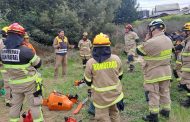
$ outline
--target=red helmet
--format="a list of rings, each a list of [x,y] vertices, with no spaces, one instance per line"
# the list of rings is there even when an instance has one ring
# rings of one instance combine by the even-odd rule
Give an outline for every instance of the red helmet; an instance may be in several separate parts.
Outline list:
[[[133,26],[130,24],[128,24],[124,27],[127,29],[133,30]]]
[[[10,25],[8,29],[8,34],[10,32],[15,33],[20,35],[24,35],[25,33],[25,28],[24,28],[20,25],[18,23],[14,23]]]

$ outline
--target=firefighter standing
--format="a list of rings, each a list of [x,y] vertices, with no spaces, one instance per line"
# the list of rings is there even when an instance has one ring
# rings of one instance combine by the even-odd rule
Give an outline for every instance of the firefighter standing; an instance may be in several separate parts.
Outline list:
[[[35,55],[36,51],[33,46],[29,41],[29,36],[27,32],[26,32],[24,36],[24,42],[23,40],[22,45],[27,47],[33,50],[32,51]]]
[[[145,42],[141,45],[138,46],[136,50],[139,55],[143,56],[144,60],[143,64],[144,78],[144,87],[147,99],[149,106],[149,108],[150,114],[144,117],[143,118],[144,121],[154,122],[158,122],[158,114],[160,111],[160,114],[164,117],[168,118],[170,113],[171,105],[170,107],[171,102],[170,97],[170,88],[169,90],[170,85],[170,81],[172,77],[172,73],[170,64],[172,52],[173,45],[171,40],[164,34],[165,29],[165,25],[161,19],[155,19],[148,25],[148,29],[149,33],[146,36]]]
[[[127,55],[129,67],[128,71],[132,72],[133,70],[134,72],[134,68],[135,68],[133,64],[135,53],[136,46],[136,42],[138,42],[139,38],[137,34],[133,31],[133,29],[132,25],[129,24],[125,26],[125,35],[124,40],[125,38],[125,52]]]
[[[91,57],[91,49],[92,45],[90,40],[87,38],[88,34],[89,33],[85,32],[83,34],[83,39],[79,41],[78,46],[78,47],[80,51],[80,57],[82,58],[83,68],[85,68],[86,64],[86,63]]]
[[[43,122],[43,117],[41,109],[42,97],[41,98],[42,92],[42,88],[41,79],[36,69],[40,67],[41,65],[41,61],[39,57],[35,54],[32,51],[32,50],[24,46],[22,46],[23,38],[24,33],[25,35],[25,30],[22,26],[17,23],[14,23],[9,26],[8,33],[8,35],[5,42],[6,47],[2,50],[1,55],[1,60],[9,78],[8,80],[9,82],[12,94],[10,113],[9,114],[10,118],[9,122],[18,122],[20,119],[20,111],[25,97],[26,97],[28,102],[29,102],[30,108],[34,122]]]
[[[62,29],[60,32],[59,30],[58,36],[55,37],[53,44],[53,46],[55,50],[56,56],[54,72],[54,78],[57,79],[58,77],[58,70],[60,63],[62,66],[62,76],[65,77],[67,68],[67,52],[69,47],[73,48],[74,47],[70,46],[67,38],[64,34],[64,32]]]
[[[183,28],[183,31],[185,31],[186,38],[185,40],[185,44],[184,51],[183,49],[181,56],[182,54],[182,59],[181,57],[182,62],[182,66],[181,71],[182,71],[180,84],[181,84],[181,86],[188,92],[187,94],[187,98],[188,96],[187,100],[181,102],[181,106],[182,105],[185,107],[190,107],[190,22],[189,22],[185,24]]]
[[[8,76],[6,70],[1,70],[2,77],[4,82],[4,88],[6,92],[5,97],[5,105],[9,107],[11,107],[11,102],[10,104],[11,98],[11,91],[8,81]],[[6,26],[7,27],[3,27],[1,32],[2,36],[2,40],[0,40],[0,53],[5,46],[4,43],[6,39],[7,35],[8,27]]]
[[[122,86],[120,81],[122,77],[123,74],[121,61],[119,57],[115,55],[111,54],[110,43],[111,45],[111,43],[108,36],[102,33],[101,33],[95,37],[93,42],[94,48],[93,47],[92,57],[94,58],[89,59],[86,65],[85,73],[84,74],[84,78],[87,84],[87,85],[91,86],[92,90],[92,100],[95,107],[95,120],[99,122],[120,122],[120,118],[119,111],[124,109],[123,99],[124,95],[122,91]]]

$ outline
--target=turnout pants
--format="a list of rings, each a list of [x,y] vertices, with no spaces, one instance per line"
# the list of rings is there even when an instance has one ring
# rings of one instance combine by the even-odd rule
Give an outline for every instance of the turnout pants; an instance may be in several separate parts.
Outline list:
[[[152,113],[159,113],[160,108],[162,110],[169,110],[169,112],[171,108],[170,103],[171,105],[170,92],[170,82],[171,81],[167,80],[165,81],[164,81],[153,83],[144,84],[144,88],[147,93],[148,97],[149,111]]]
[[[109,106],[111,107],[101,109],[96,107],[95,110],[95,122],[120,122],[120,118],[119,111],[116,104],[112,106]]]
[[[190,91],[190,72],[182,72],[181,75],[181,79],[180,83],[182,84],[186,84],[187,87]]]
[[[59,66],[62,65],[62,76],[65,76],[66,75],[67,65],[67,54],[66,54],[63,56],[56,54],[55,66],[54,71],[55,69],[54,76],[56,78],[58,78],[58,74]]]
[[[27,98],[28,105],[30,106],[31,114],[32,112],[33,121],[36,122],[43,122],[43,117],[41,109],[42,99],[42,97],[34,97],[33,93],[36,91],[36,83],[34,80],[33,82],[29,82],[21,84],[14,85],[10,85],[12,90],[12,100],[11,98],[12,107],[10,108],[10,112],[9,114],[10,118],[10,122],[19,122],[20,118],[20,114],[22,105],[25,97]]]

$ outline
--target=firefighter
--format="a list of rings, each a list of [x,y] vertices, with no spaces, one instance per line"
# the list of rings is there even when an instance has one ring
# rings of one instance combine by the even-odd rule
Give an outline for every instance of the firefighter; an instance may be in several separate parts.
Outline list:
[[[123,73],[122,68],[122,64],[120,59],[118,56],[111,54],[111,50],[110,45],[111,43],[108,36],[102,33],[101,33],[95,37],[93,42],[93,46],[92,57],[94,58],[89,59],[87,62],[84,75],[84,80],[86,81],[87,85],[91,86],[92,90],[92,98],[93,104],[95,107],[95,120],[99,122],[120,122],[120,118],[119,111],[124,109],[124,105],[123,100],[124,95],[122,91],[122,86],[120,81],[122,78]]]
[[[8,77],[6,72],[7,71],[2,69],[1,72],[4,83],[4,88],[6,92],[5,95],[5,105],[9,107],[11,107],[11,102],[10,104],[11,98],[11,91],[8,81]],[[6,27],[3,27],[1,32],[2,36],[2,40],[0,40],[0,53],[5,46],[4,43],[6,39],[7,36],[8,26],[4,26]]]
[[[169,90],[170,85],[170,81],[172,78],[172,72],[170,64],[172,52],[173,45],[171,39],[164,34],[165,28],[166,28],[164,22],[160,19],[154,19],[148,26],[148,34],[146,35],[145,42],[141,45],[138,46],[136,50],[138,55],[139,55],[143,56],[144,62],[142,63],[143,65],[144,77],[144,85],[145,93],[149,106],[149,110],[150,114],[144,117],[143,118],[144,121],[154,122],[158,122],[158,116],[159,112],[164,117],[169,118],[170,110],[171,108],[170,103],[171,105],[170,94],[170,88]]]
[[[136,42],[138,42],[139,38],[137,34],[133,31],[133,29],[132,25],[129,24],[125,26],[125,38],[124,36],[125,42],[125,52],[127,55],[127,56],[129,67],[128,71],[133,72],[135,68],[134,64],[133,64],[135,53],[136,46]]]
[[[182,106],[186,107],[190,107],[190,47],[189,49],[190,45],[190,22],[189,22],[184,25],[183,30],[185,33],[186,37],[185,41],[185,45],[181,55],[182,55],[182,59],[181,57],[182,62],[182,66],[181,71],[182,71],[181,78],[181,82],[180,80],[181,86],[188,92],[187,94],[187,98],[188,96],[187,100],[182,101],[181,104]]]
[[[67,54],[68,48],[74,48],[74,46],[70,45],[69,46],[68,38],[64,35],[64,31],[62,30],[61,29],[58,33],[58,36],[55,37],[53,44],[53,46],[55,50],[56,56],[54,72],[54,78],[57,79],[58,77],[58,70],[60,63],[62,66],[62,75],[65,79],[67,67]]]
[[[24,36],[24,40],[22,44],[22,45],[27,47],[31,49],[34,54],[36,53],[36,51],[33,46],[29,41],[29,36],[27,32],[26,32]]]
[[[43,117],[41,109],[42,97],[42,79],[40,78],[38,73],[36,69],[40,67],[41,65],[41,61],[39,57],[35,54],[33,53],[31,49],[22,45],[23,40],[24,33],[25,35],[25,30],[22,26],[17,23],[14,23],[9,26],[8,33],[8,35],[6,39],[5,44],[6,47],[2,50],[1,55],[1,59],[6,72],[7,72],[9,82],[12,94],[10,113],[9,114],[10,118],[9,122],[19,122],[20,118],[20,115],[21,107],[23,103],[25,97],[26,97],[29,104],[33,119],[34,122],[43,122]]]
[[[83,34],[83,39],[79,41],[78,46],[78,47],[80,51],[80,56],[82,60],[83,68],[85,68],[86,64],[86,63],[91,57],[91,50],[92,46],[91,41],[87,38],[88,34],[89,33],[85,32]]]

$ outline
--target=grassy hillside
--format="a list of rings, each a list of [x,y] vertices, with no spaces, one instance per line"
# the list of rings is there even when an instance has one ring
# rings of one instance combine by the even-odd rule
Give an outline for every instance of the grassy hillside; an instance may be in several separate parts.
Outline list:
[[[125,94],[125,109],[121,114],[122,118],[122,122],[142,122],[141,117],[147,114],[148,114],[147,107],[148,107],[146,102],[145,101],[143,86],[143,78],[141,69],[139,64],[136,64],[136,71],[133,73],[128,73],[127,71],[126,58],[124,55],[120,55],[121,59],[122,57],[124,72],[124,76],[121,82],[122,82],[123,86],[123,90]],[[45,95],[46,98],[51,91],[56,90],[65,94],[74,94],[78,93],[79,95],[79,99],[82,100],[87,96],[87,87],[79,88],[78,89],[73,86],[73,82],[76,80],[79,80],[83,78],[83,71],[81,63],[80,58],[78,55],[78,52],[72,50],[69,54],[69,61],[67,80],[60,78],[58,80],[54,80],[53,77],[54,70],[53,68],[53,64],[43,65],[43,66],[39,71],[42,75],[44,79]],[[165,120],[164,118],[160,118],[162,122],[189,122],[190,118],[189,113],[190,115],[190,109],[186,109],[182,107],[179,106],[179,102],[180,100],[185,98],[185,92],[180,93],[178,92],[176,87],[178,83],[174,80],[171,85],[172,108],[171,116],[170,120]],[[43,107],[44,116],[46,121],[49,122],[61,122],[64,118],[66,116],[72,116],[71,111],[66,112],[64,111],[50,111],[45,107]],[[87,110],[89,102],[82,110],[79,115],[73,116],[79,120],[83,120],[83,122],[89,122],[92,117],[88,115]],[[0,97],[0,105],[4,108],[0,110],[0,115],[4,116],[0,116],[0,120],[8,121],[8,108],[3,105],[3,99],[4,98]],[[74,109],[76,108],[76,104],[73,108]],[[26,107],[25,110],[27,109]]]

